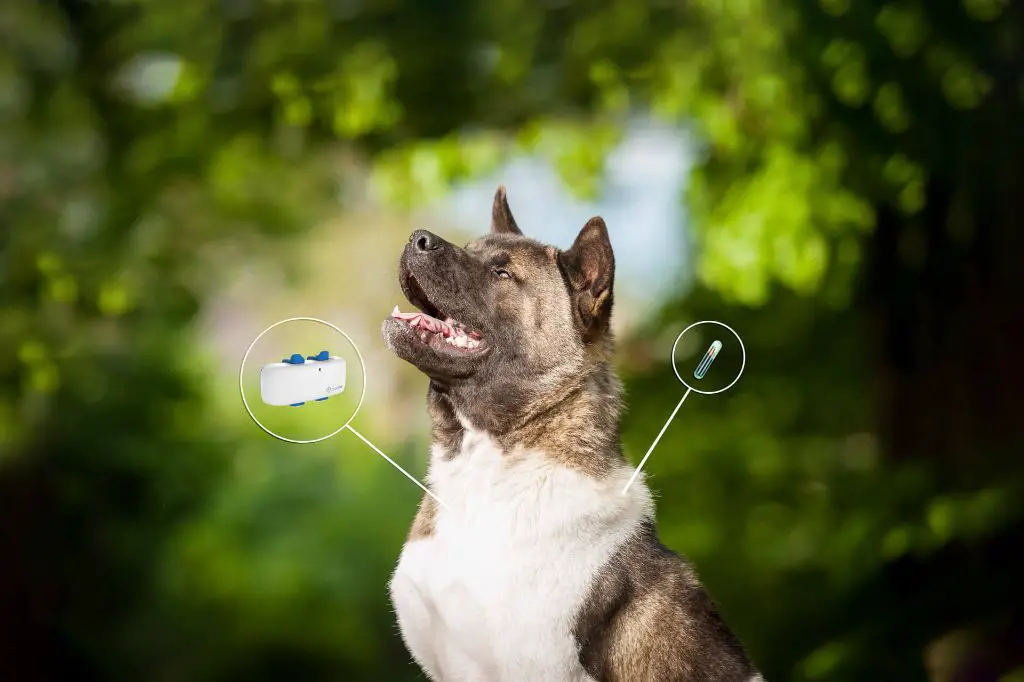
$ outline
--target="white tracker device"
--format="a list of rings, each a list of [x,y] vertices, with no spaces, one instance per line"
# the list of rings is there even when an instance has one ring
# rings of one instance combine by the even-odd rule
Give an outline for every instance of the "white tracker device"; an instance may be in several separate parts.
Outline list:
[[[300,406],[307,402],[325,400],[344,391],[346,382],[346,364],[344,359],[330,355],[325,349],[315,356],[309,356],[305,358],[299,354],[294,354],[278,363],[265,364],[260,370],[260,382],[261,398],[265,404],[273,406]]]

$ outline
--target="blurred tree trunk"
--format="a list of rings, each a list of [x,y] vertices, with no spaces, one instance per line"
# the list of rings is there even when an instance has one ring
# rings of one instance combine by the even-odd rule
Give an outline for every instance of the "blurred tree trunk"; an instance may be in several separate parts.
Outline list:
[[[883,442],[890,456],[904,461],[927,460],[937,489],[948,494],[983,490],[1020,480],[1024,447],[1024,354],[1024,238],[1019,221],[1024,212],[1024,147],[1020,122],[1019,76],[1024,72],[1018,68],[998,72],[992,105],[975,118],[974,143],[951,177],[934,176],[928,184],[926,209],[911,219],[888,207],[878,209],[877,228],[870,241],[865,304],[875,323],[881,394],[879,409]],[[1023,573],[1024,520],[1017,516],[991,534],[974,542],[957,542],[928,557],[902,560],[891,566],[871,588],[854,599],[858,603],[873,590],[880,610],[889,599],[912,611],[916,630],[939,635],[966,627],[976,636],[965,644],[958,638],[957,658],[947,679],[959,682],[993,681],[1024,663],[1021,577]],[[906,620],[897,618],[888,632],[888,646],[897,649]],[[902,642],[920,650],[923,641]],[[950,639],[936,646],[948,652]]]
[[[53,504],[46,480],[33,465],[9,467],[0,476],[0,558],[0,632],[4,632],[0,658],[0,679],[28,682],[56,679],[57,655],[53,640],[55,615],[59,611],[61,599],[55,567],[44,559],[56,554],[45,550],[45,545],[55,541],[58,535],[49,517]]]

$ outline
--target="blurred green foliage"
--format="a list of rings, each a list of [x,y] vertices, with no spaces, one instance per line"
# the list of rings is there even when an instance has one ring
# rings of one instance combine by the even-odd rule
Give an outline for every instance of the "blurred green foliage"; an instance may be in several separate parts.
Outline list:
[[[354,150],[373,164],[374,188],[395,205],[409,206],[525,151],[544,155],[582,196],[599,193],[602,164],[630,115],[646,112],[692,130],[703,157],[684,192],[700,253],[699,286],[626,344],[622,360],[631,398],[624,439],[632,456],[644,451],[681,393],[666,364],[671,335],[695,319],[724,319],[742,333],[751,357],[741,385],[724,395],[689,401],[649,464],[665,541],[691,556],[770,680],[918,680],[949,632],[968,630],[984,644],[958,648],[953,667],[986,681],[1020,666],[1020,564],[1011,558],[1021,533],[1020,275],[1022,10],[1009,0],[656,2],[293,1],[13,0],[0,9],[0,382],[0,595],[12,653],[0,662],[3,679],[204,680],[418,680],[395,630],[383,589],[418,496],[352,438],[294,450],[265,438],[245,419],[234,394],[209,383],[217,367],[201,355],[190,322],[221,281],[223,253],[268,255],[278,238],[299,235],[328,211],[346,180],[336,169],[339,149]],[[380,443],[411,468],[422,467],[425,442],[389,442]],[[990,363],[975,356],[979,343],[989,344]]]

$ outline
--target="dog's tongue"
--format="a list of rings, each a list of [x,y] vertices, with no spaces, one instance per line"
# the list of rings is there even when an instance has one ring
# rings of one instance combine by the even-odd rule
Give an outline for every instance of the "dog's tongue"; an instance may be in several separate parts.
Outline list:
[[[412,326],[420,328],[435,333],[441,333],[447,337],[456,334],[465,334],[465,332],[455,326],[455,321],[450,318],[442,322],[436,318],[419,311],[411,312],[402,312],[396,304],[391,314],[392,318],[404,320]],[[479,338],[479,334],[472,332],[469,335],[474,338]]]
[[[436,319],[424,314],[424,313],[418,311],[405,313],[401,311],[396,304],[391,314],[391,317],[410,321],[425,317],[433,320]]]
[[[443,322],[429,315],[418,311],[408,313],[400,311],[397,304],[391,314],[391,317],[407,321],[410,325],[436,333],[442,333],[446,336],[450,336],[454,332],[453,328],[449,322]]]

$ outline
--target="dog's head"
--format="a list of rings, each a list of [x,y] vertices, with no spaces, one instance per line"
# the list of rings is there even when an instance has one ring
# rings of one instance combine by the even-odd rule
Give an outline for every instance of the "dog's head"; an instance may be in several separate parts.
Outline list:
[[[605,223],[601,218],[592,218],[582,229],[571,248],[564,251],[523,236],[510,211],[503,188],[499,187],[494,199],[491,233],[461,248],[426,230],[414,231],[400,258],[400,284],[405,295],[418,312],[401,312],[397,306],[381,330],[389,348],[430,377],[432,390],[443,392],[460,414],[479,426],[495,429],[509,428],[572,387],[590,367],[607,359],[611,343],[609,327],[613,296],[614,258]]]

